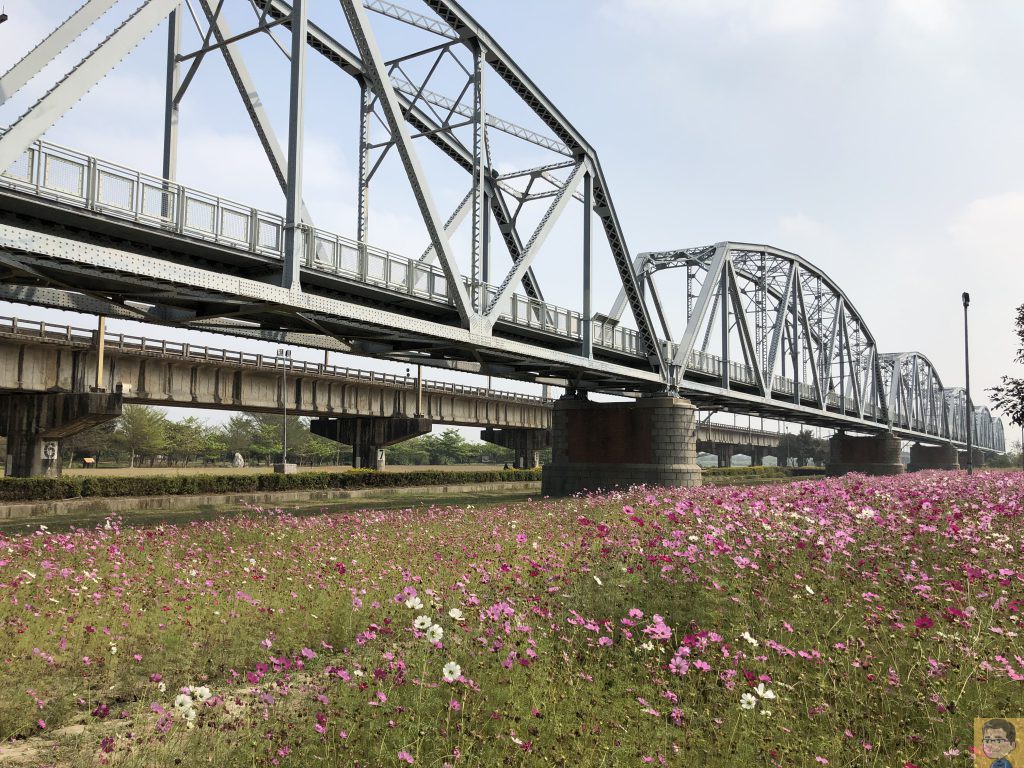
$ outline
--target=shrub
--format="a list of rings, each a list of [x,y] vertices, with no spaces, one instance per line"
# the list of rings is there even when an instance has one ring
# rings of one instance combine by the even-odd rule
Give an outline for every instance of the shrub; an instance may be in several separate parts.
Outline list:
[[[0,501],[12,502],[19,501],[65,499],[81,497],[110,497],[228,493],[263,491],[393,488],[399,487],[540,480],[541,472],[535,470],[388,472],[361,470],[337,473],[323,472],[308,472],[292,474],[208,475],[120,476],[41,478],[7,478],[0,480]]]

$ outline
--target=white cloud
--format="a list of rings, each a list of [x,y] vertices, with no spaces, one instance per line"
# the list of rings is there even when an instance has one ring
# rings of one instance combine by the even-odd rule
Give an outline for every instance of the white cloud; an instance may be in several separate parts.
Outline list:
[[[784,34],[811,32],[831,26],[842,18],[843,8],[839,0],[613,0],[605,8],[606,13],[631,19],[634,23],[649,20],[656,22],[682,23],[695,20],[706,20],[724,23],[739,35]]]
[[[888,21],[903,31],[909,31],[927,35],[941,35],[954,31],[958,25],[958,19],[963,8],[962,0],[889,0],[885,5]]]
[[[949,232],[957,246],[975,262],[982,260],[997,263],[1007,260],[1019,261],[1021,253],[1008,251],[1008,249],[1020,249],[1024,239],[1024,193],[1011,192],[978,199],[971,202],[955,217],[949,228]]]
[[[828,262],[839,246],[839,238],[836,233],[830,226],[803,213],[781,216],[776,226],[779,240],[775,245],[803,256],[813,263],[823,265]]]

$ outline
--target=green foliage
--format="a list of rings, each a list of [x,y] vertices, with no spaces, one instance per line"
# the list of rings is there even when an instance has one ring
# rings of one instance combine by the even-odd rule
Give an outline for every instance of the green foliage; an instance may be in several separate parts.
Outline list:
[[[355,470],[341,473],[307,472],[292,474],[242,474],[220,475],[211,474],[144,476],[84,476],[53,478],[5,478],[0,481],[0,502],[63,499],[82,497],[110,497],[176,495],[270,491],[386,488],[540,480],[542,474],[539,470],[473,471],[377,472],[370,470]]]
[[[131,457],[130,466],[134,466],[136,458],[152,458],[165,448],[167,441],[167,419],[163,412],[153,407],[142,405],[125,405],[118,423],[116,434],[117,441],[127,449]]]
[[[1007,416],[1011,422],[1019,427],[1024,426],[1024,379],[1001,376],[1002,385],[987,389],[991,394],[992,401],[997,409]],[[1015,359],[1016,363],[1024,363],[1024,303],[1017,308],[1016,331],[1020,344]]]
[[[824,464],[828,457],[829,445],[827,441],[816,438],[811,430],[804,429],[797,434],[786,433],[781,436],[778,452],[779,456],[779,463],[787,466],[791,458],[795,458],[798,466],[806,466],[810,460],[818,464]]]

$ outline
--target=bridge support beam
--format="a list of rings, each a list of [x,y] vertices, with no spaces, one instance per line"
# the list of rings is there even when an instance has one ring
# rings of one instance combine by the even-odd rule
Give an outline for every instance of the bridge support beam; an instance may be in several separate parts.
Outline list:
[[[59,476],[62,470],[59,446],[59,440],[121,415],[122,405],[122,393],[42,393],[38,394],[13,394],[0,396],[0,431],[7,436],[6,475],[14,477]]]
[[[958,462],[958,452],[954,446],[949,444],[936,446],[932,445],[914,444],[910,450],[910,463],[907,470],[912,472],[930,469],[953,470],[961,468]]]
[[[519,469],[531,469],[539,466],[539,455],[540,451],[551,446],[551,430],[510,428],[500,429],[489,428],[481,431],[481,440],[506,448],[514,449],[515,453],[514,466]]]
[[[756,446],[752,446],[749,453],[751,462],[751,466],[764,466],[765,448]]]
[[[696,429],[695,410],[689,400],[671,396],[657,396],[629,402],[598,403],[576,398],[564,398],[554,403],[552,435],[552,462],[543,468],[542,493],[552,496],[563,496],[580,492],[642,484],[669,486],[697,486],[701,484],[700,469],[696,463]]]
[[[830,439],[830,456],[827,466],[828,475],[842,475],[852,472],[857,472],[870,475],[897,475],[906,472],[901,460],[902,443],[900,439],[888,434],[869,436],[853,436],[842,433],[838,433]]]
[[[353,466],[357,468],[383,469],[385,465],[383,449],[387,446],[429,433],[432,427],[432,421],[423,418],[385,417],[372,417],[355,416],[349,417],[312,419],[310,427],[312,433],[353,447]]]

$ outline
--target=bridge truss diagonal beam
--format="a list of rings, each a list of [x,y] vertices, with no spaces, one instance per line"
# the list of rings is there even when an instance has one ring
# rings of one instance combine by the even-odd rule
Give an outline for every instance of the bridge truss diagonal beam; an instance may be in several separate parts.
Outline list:
[[[10,167],[26,150],[34,142],[76,103],[162,21],[177,7],[179,0],[146,0],[131,15],[21,117],[0,138],[0,172]]]
[[[467,328],[477,328],[478,316],[473,307],[432,196],[405,122],[394,88],[386,71],[383,57],[378,47],[361,4],[353,0],[339,0],[364,64],[367,78],[374,89],[401,158],[427,230],[447,278],[461,319]]]

